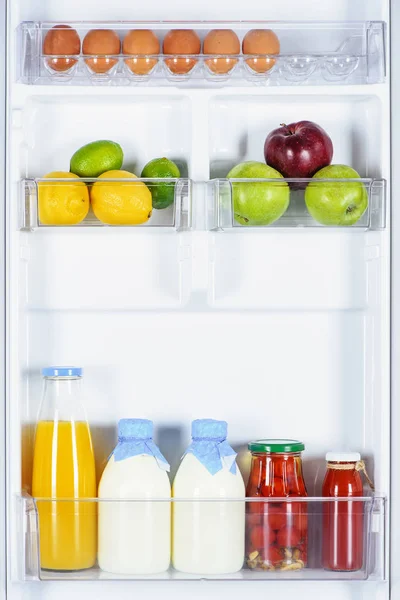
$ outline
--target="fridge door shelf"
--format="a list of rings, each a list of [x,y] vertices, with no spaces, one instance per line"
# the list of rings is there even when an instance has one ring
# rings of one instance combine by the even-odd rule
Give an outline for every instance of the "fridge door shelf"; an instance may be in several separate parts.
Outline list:
[[[145,184],[152,192],[162,186],[160,193],[163,199],[173,200],[171,205],[161,210],[154,209],[148,221],[138,225],[126,225],[122,222],[114,226],[128,226],[144,228],[165,228],[169,230],[187,230],[191,228],[191,204],[192,182],[188,179],[160,179],[138,178],[128,181],[119,179],[101,178],[101,187],[111,185],[141,187]],[[108,226],[97,218],[91,208],[84,220],[77,224],[69,225],[65,223],[65,214],[54,218],[54,223],[47,217],[47,224],[43,223],[40,218],[40,212],[41,192],[43,196],[43,204],[47,204],[53,200],[46,195],[52,187],[56,190],[56,186],[63,186],[63,194],[76,193],[77,184],[86,183],[89,187],[98,181],[96,178],[62,179],[35,178],[21,180],[21,197],[19,222],[21,230],[33,230],[39,227],[89,227]]]
[[[203,579],[230,580],[379,580],[385,580],[385,550],[384,539],[386,502],[384,497],[376,495],[359,498],[355,501],[348,498],[339,499],[315,497],[301,498],[249,498],[245,500],[229,499],[209,499],[193,500],[172,498],[151,500],[136,499],[124,500],[118,499],[55,500],[22,496],[17,497],[17,511],[19,548],[17,554],[19,558],[14,569],[14,576],[20,580],[97,580],[120,579],[143,580],[199,580]],[[279,506],[286,520],[300,516],[307,524],[305,538],[307,542],[307,567],[299,563],[294,548],[281,548],[282,559],[273,570],[265,563],[250,560],[243,547],[243,569],[231,574],[185,573],[175,570],[172,563],[168,571],[156,575],[116,574],[102,571],[97,564],[89,569],[77,571],[44,570],[41,564],[40,515],[46,514],[50,503],[53,517],[58,513],[64,520],[73,517],[66,508],[69,504],[73,513],[83,513],[83,507],[92,506],[95,513],[102,504],[112,505],[118,515],[125,520],[128,514],[134,515],[136,509],[143,515],[144,506],[160,502],[169,502],[173,511],[176,503],[184,503],[194,517],[220,519],[227,511],[227,507],[233,503],[242,505],[246,515],[246,535],[248,539],[254,524],[254,516],[264,518],[269,506],[274,505],[274,511]],[[350,510],[361,526],[362,566],[357,571],[336,571],[323,568],[323,551],[324,517],[335,512],[335,507],[346,512]],[[343,526],[343,517],[339,513],[338,522],[342,519]]]
[[[82,42],[87,32],[93,29],[111,29],[117,32],[122,41],[128,31],[136,29],[149,29],[155,32],[161,44],[166,34],[170,29],[194,29],[202,41],[211,29],[232,29],[237,35],[241,44],[246,33],[253,29],[273,29],[280,41],[280,54],[237,54],[200,54],[196,55],[138,54],[83,55],[82,51],[73,55],[43,55],[43,43],[46,35],[51,28],[61,24],[54,22],[22,22],[18,29],[19,55],[17,80],[25,84],[114,85],[158,85],[206,87],[212,86],[290,85],[363,84],[380,83],[385,80],[385,23],[378,21],[356,22],[301,22],[269,21],[178,22],[65,22],[61,23],[76,29]]]
[[[341,229],[382,230],[386,225],[386,181],[374,179],[215,179],[208,182],[206,192],[207,210],[206,229],[213,231],[251,231],[255,229],[278,228],[327,228],[332,227]],[[152,191],[162,184],[167,193],[174,193],[173,203],[165,209],[159,210],[154,209],[149,220],[143,224],[130,226],[144,228],[161,228],[174,229],[178,231],[204,228],[199,218],[192,224],[192,206],[193,188],[197,184],[188,179],[141,179],[137,178],[123,185],[138,185],[146,184]],[[22,179],[22,183],[19,224],[21,230],[33,230],[37,228],[68,227],[96,227],[108,225],[97,219],[91,208],[85,219],[77,224],[67,225],[56,217],[53,222],[41,222],[39,206],[41,189],[43,194],[42,202],[45,203],[46,188],[62,185],[70,187],[73,192],[78,180],[72,179],[36,179]],[[314,194],[326,194],[346,201],[347,185],[353,186],[353,196],[357,201],[368,200],[366,211],[354,223],[346,222],[328,225],[324,225],[313,219],[305,204],[305,191],[307,186],[314,189]],[[260,198],[266,193],[276,194],[277,199],[281,193],[289,195],[289,205],[285,213],[272,223],[268,223],[268,212],[264,226],[258,221],[253,222],[235,216],[234,202],[235,196],[250,194],[257,186],[260,190]],[[102,185],[121,184],[121,179],[101,179]],[[78,182],[86,182],[89,186],[99,180],[93,178],[82,178]],[[200,191],[205,186],[199,181]],[[121,223],[113,226],[125,226]]]
[[[210,188],[209,192],[208,229],[215,231],[254,231],[254,229],[279,228],[324,228],[331,227],[343,229],[382,230],[386,225],[386,181],[381,179],[215,179],[209,182]],[[347,204],[346,197],[349,193],[347,186],[352,186],[352,195],[355,207],[368,198],[368,203],[364,213],[355,222],[345,221],[351,205],[343,215],[341,223],[334,223],[334,215],[329,224],[325,225],[318,222],[313,218],[307,208],[305,201],[306,190],[307,188],[314,203],[320,197],[323,204],[324,196],[328,196],[328,200],[334,199],[337,203]],[[272,223],[261,224],[261,220],[257,214],[253,223],[247,220],[248,215],[241,218],[240,213],[234,207],[234,201],[245,203],[251,194],[256,192],[258,186],[260,190],[260,195],[269,194],[274,195],[278,202],[283,202],[279,197],[281,192],[286,195],[289,191],[289,205],[285,213]],[[268,221],[268,211],[264,221]]]

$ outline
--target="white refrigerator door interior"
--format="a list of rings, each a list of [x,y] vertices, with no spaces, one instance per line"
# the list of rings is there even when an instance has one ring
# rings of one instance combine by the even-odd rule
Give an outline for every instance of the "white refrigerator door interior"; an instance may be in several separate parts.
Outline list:
[[[0,460],[0,575],[0,598],[4,600],[6,596],[6,520],[5,509],[6,505],[5,484],[6,463],[5,442],[6,406],[5,401],[5,315],[2,310],[0,321],[0,377],[1,381],[0,388],[0,447],[2,448]],[[0,44],[1,48],[0,73],[0,172],[5,175],[6,169],[5,161],[6,157],[5,149],[6,141],[6,50],[7,46],[6,31],[6,12],[2,9],[0,13]],[[5,229],[5,177],[2,176],[0,191],[0,229],[1,233],[0,250],[0,290],[1,304],[5,307],[5,239],[4,235]]]
[[[18,27],[23,22],[183,20],[354,21],[385,21],[389,38],[390,0],[337,0],[333,2],[282,0],[211,1],[149,0],[141,7],[127,1],[71,0],[66,4],[47,0],[7,0],[8,71],[6,236],[7,248],[7,486],[7,599],[17,600],[104,600],[115,594],[122,600],[142,595],[153,600],[162,595],[169,600],[254,596],[296,597],[300,600],[389,600],[389,520],[382,510],[372,524],[371,545],[378,559],[366,581],[305,581],[260,581],[198,581],[100,581],[99,570],[93,581],[57,581],[50,573],[39,582],[35,528],[36,509],[20,496],[30,492],[34,427],[41,395],[41,367],[51,364],[80,364],[85,367],[86,408],[92,431],[99,477],[115,441],[115,424],[122,417],[146,417],[155,421],[157,441],[175,471],[189,439],[191,419],[206,417],[227,420],[231,445],[238,450],[241,469],[248,475],[247,441],[258,438],[297,438],[305,442],[305,477],[310,496],[320,496],[326,450],[360,450],[374,478],[378,495],[387,498],[390,490],[390,131],[389,51],[386,56],[386,81],[369,85],[329,85],[322,79],[314,85],[234,86],[171,85],[167,87],[59,84],[50,79],[39,86],[17,82],[17,74],[27,68]],[[387,181],[386,216],[380,227],[341,228],[289,227],[238,232],[232,225],[224,231],[207,225],[213,221],[215,204],[223,206],[222,194],[203,182],[225,176],[233,165],[246,160],[264,160],[262,150],[265,135],[281,123],[314,120],[330,133],[335,148],[334,163],[351,164],[363,177]],[[138,174],[147,161],[163,154],[177,158],[184,176],[194,181],[193,189],[184,187],[192,201],[193,231],[175,231],[174,227],[112,228],[21,228],[38,179],[52,170],[69,171],[69,158],[79,146],[97,139],[115,139],[124,147],[126,164]],[[3,552],[2,518],[0,525],[0,560]],[[329,44],[329,33],[321,32],[321,40]]]
[[[391,435],[392,445],[391,452],[392,456],[391,465],[391,503],[390,520],[391,542],[390,548],[391,554],[390,566],[391,570],[391,599],[400,600],[400,521],[397,509],[400,499],[400,437],[399,433],[400,413],[400,384],[398,367],[400,359],[400,315],[398,310],[400,295],[400,278],[396,266],[400,258],[400,237],[398,233],[400,226],[400,216],[399,205],[394,200],[392,214],[392,278],[391,345],[392,351],[391,356],[392,372]],[[400,130],[400,115],[397,110],[392,110],[392,186],[395,191],[393,198],[397,199],[400,180],[399,166],[400,156],[400,140],[397,134]],[[391,62],[392,76],[392,107],[400,100],[400,40],[394,35],[391,39],[391,54],[393,58]],[[400,5],[396,2],[392,2],[392,10],[391,14],[392,30],[400,23]]]

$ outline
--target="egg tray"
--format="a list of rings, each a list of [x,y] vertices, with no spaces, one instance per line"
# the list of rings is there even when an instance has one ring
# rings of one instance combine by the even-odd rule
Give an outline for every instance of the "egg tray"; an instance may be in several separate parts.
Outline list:
[[[177,56],[167,55],[124,55],[112,56],[88,55],[76,57],[56,56],[40,56],[50,79],[59,83],[69,83],[77,77],[85,78],[93,84],[106,83],[146,83],[151,79],[163,79],[172,83],[189,81],[193,78],[215,83],[227,81],[232,78],[244,80],[255,83],[268,83],[272,77],[291,83],[305,83],[314,75],[320,75],[325,82],[344,82],[359,66],[364,57],[343,54],[319,56],[301,55],[278,56],[274,55],[217,55],[213,56],[195,55],[182,55]],[[137,74],[132,72],[128,65],[131,61],[144,60],[150,63],[157,61],[148,74]],[[169,63],[175,64],[183,60],[189,64],[197,61],[187,74],[175,73],[168,67]],[[107,60],[110,64],[110,70],[105,73],[95,73],[87,63],[89,61]],[[70,60],[74,63],[68,71],[60,72],[51,68],[51,62],[60,58]],[[266,60],[272,65],[266,72],[259,73],[249,66],[248,62]],[[228,72],[224,73],[215,73],[212,67],[221,61],[225,62]]]
[[[195,29],[202,42],[207,32],[214,28],[234,30],[241,42],[248,31],[255,28],[272,28],[281,41],[281,53],[256,55],[232,54],[205,55],[201,54],[168,55],[164,54],[136,55],[119,54],[107,55],[44,55],[42,51],[44,38],[49,30],[58,23],[44,23],[24,22],[19,27],[19,51],[17,81],[28,84],[111,85],[137,85],[152,86],[185,85],[191,87],[207,87],[215,85],[275,85],[362,84],[383,82],[385,78],[384,22],[348,23],[231,22],[215,23],[208,22],[174,24],[165,22],[133,23],[124,22],[112,23],[67,23],[77,30],[82,40],[91,28],[116,30],[121,39],[130,29],[152,29],[161,41],[169,29]],[[65,72],[55,69],[58,59],[69,60],[72,64]],[[136,73],[138,61],[147,63],[151,69],[145,74]],[[95,65],[101,62],[104,73],[98,73]],[[264,72],[258,72],[260,62],[264,62]],[[186,67],[179,69],[188,72],[174,72],[186,62]]]

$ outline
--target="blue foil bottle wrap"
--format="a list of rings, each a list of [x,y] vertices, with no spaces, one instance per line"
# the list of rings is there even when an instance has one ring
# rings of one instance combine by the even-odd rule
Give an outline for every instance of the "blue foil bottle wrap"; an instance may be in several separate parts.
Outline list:
[[[237,470],[236,463],[236,458],[237,454],[226,440],[227,434],[227,422],[210,419],[200,419],[192,421],[192,442],[184,454],[191,453],[205,466],[211,475],[214,475],[224,468],[228,468],[232,474],[236,474]]]
[[[114,456],[115,463],[129,458],[140,455],[147,455],[154,456],[159,467],[166,471],[170,471],[170,466],[153,440],[153,422],[145,419],[121,419],[118,423],[118,443],[111,455]]]

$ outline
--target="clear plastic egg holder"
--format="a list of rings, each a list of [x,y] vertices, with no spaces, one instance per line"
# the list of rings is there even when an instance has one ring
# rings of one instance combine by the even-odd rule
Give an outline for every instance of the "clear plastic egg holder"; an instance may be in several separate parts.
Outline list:
[[[172,82],[181,81],[188,81],[193,75],[201,73],[206,80],[213,81],[224,81],[232,77],[235,71],[242,70],[241,76],[250,82],[259,83],[270,79],[271,75],[278,70],[282,79],[292,83],[302,83],[307,81],[318,69],[326,81],[341,81],[351,75],[357,68],[359,64],[359,56],[344,55],[329,57],[316,57],[304,55],[284,57],[273,55],[215,55],[211,56],[193,55],[85,55],[85,57],[60,55],[43,56],[44,64],[51,78],[60,82],[69,81],[75,76],[79,66],[87,72],[87,76],[94,83],[109,81],[115,77],[123,77],[135,80],[139,83],[146,81],[156,74],[163,75]],[[185,60],[188,66],[188,73],[174,72],[169,68],[168,63],[172,63]],[[146,60],[149,65],[149,73],[137,73],[128,64]],[[52,68],[52,63],[60,60],[71,61],[71,68],[61,71]],[[95,64],[100,61],[109,63],[109,67],[102,72],[98,72],[91,67],[91,61]],[[213,71],[212,65],[221,61],[225,61],[228,69],[225,73]],[[254,69],[251,65],[264,60],[271,65],[261,72]],[[193,61],[195,65],[190,66]]]
[[[383,82],[385,75],[384,46],[384,34],[385,24],[381,22],[302,23],[266,22],[182,22],[178,23],[156,22],[45,23],[25,22],[19,26],[20,54],[18,80],[30,84],[58,84],[62,83],[82,85],[105,83],[117,85],[141,84],[172,85],[189,82],[197,86],[226,83],[234,85],[265,84],[270,85],[317,84],[321,83],[362,84]],[[233,29],[242,43],[245,34],[252,29],[273,29],[280,41],[280,54],[245,55],[241,54],[197,55],[186,54],[178,55],[153,54],[145,55],[129,55],[125,54],[99,55],[44,55],[42,49],[45,36],[52,26],[66,24],[77,30],[82,42],[87,32],[93,29],[113,29],[119,34],[121,41],[130,29],[151,29],[157,34],[161,48],[166,33],[172,29],[194,29],[202,41],[211,29]],[[59,71],[56,64],[61,61],[70,62],[70,67]]]

